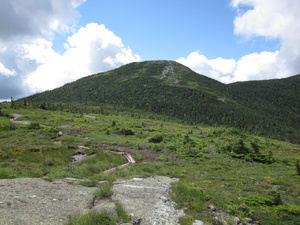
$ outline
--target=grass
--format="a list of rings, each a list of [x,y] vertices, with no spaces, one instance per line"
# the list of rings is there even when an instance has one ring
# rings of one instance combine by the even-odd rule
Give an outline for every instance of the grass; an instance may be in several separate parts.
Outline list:
[[[88,224],[95,225],[93,224],[100,225],[113,225],[122,223],[126,223],[131,221],[131,218],[124,209],[122,205],[118,202],[115,202],[115,211],[116,215],[110,214],[107,212],[103,212],[101,213],[90,210],[84,213],[79,214],[69,218],[67,222],[64,224],[69,225],[90,225]],[[109,183],[103,183],[94,193],[94,195],[96,200],[105,199],[110,199],[113,193],[111,189],[111,184]]]
[[[116,223],[116,222],[109,214],[105,213],[98,213],[91,211],[90,212],[77,215],[77,216],[69,218],[68,222],[64,223],[67,225],[115,225]]]
[[[106,180],[109,184],[116,178],[148,177],[155,175],[161,175],[180,178],[180,182],[174,185],[171,194],[178,207],[183,208],[188,216],[181,220],[181,224],[192,224],[195,219],[201,220],[209,224],[215,223],[213,214],[208,209],[208,205],[213,205],[218,209],[232,216],[237,216],[242,219],[249,216],[263,224],[299,224],[300,188],[298,184],[299,180],[299,158],[300,146],[289,143],[251,135],[232,128],[204,126],[200,124],[194,125],[180,123],[167,118],[149,114],[115,110],[111,108],[101,108],[101,113],[96,112],[97,107],[85,106],[88,113],[82,113],[24,108],[12,109],[8,105],[1,105],[2,111],[8,114],[18,113],[23,115],[18,120],[30,120],[34,124],[24,125],[20,124],[12,125],[7,117],[0,117],[0,178],[31,177],[38,177],[47,176],[52,180],[67,177],[71,177],[91,180],[84,185],[91,186],[102,180]],[[101,174],[105,170],[120,165],[126,162],[123,156],[110,153],[109,150],[121,150],[134,152],[134,156],[138,163],[122,169],[118,169],[111,174]],[[96,153],[97,156],[74,164],[70,163],[72,155],[79,151],[89,154]],[[95,195],[102,199],[111,196],[110,185],[104,185]],[[92,214],[87,216],[91,218],[101,218],[109,224],[114,224],[116,220],[106,215],[96,215]],[[90,149],[79,150],[77,146],[86,146]],[[68,124],[69,127],[57,128]],[[58,131],[62,131],[63,135],[58,135]],[[53,144],[59,140],[62,144]],[[84,218],[85,214],[79,216]],[[88,115],[93,117],[84,117]]]
[[[105,183],[101,185],[94,193],[95,198],[98,199],[104,199],[109,198],[113,195],[113,191],[111,189],[111,184],[109,183]]]
[[[97,213],[97,212],[91,210],[87,212],[69,218],[65,225],[113,225],[130,222],[131,220],[130,216],[128,215],[120,203],[116,203],[116,216],[109,215],[109,214],[105,212],[101,213]]]

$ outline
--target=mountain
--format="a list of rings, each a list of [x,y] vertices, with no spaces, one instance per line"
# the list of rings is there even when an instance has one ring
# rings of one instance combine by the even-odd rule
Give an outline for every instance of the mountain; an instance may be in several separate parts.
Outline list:
[[[174,61],[147,61],[132,63],[110,71],[89,76],[63,86],[59,88],[30,96],[22,100],[29,102],[51,103],[58,102],[77,102],[99,104],[108,104],[151,112],[169,116],[182,120],[210,125],[232,126],[256,134],[293,142],[300,143],[300,75],[284,79],[261,81],[240,82],[227,85],[199,74]]]
[[[255,115],[263,116],[265,121],[260,121],[253,118],[254,124],[249,130],[253,132],[259,129],[259,126],[263,126],[264,132],[259,134],[267,135],[269,133],[274,133],[273,137],[284,140],[291,141],[291,139],[299,143],[300,135],[299,137],[300,119],[300,75],[298,75],[283,79],[277,79],[261,81],[253,81],[233,83],[228,85],[230,87],[232,95],[231,97],[244,106],[252,110],[254,116]],[[285,134],[289,133],[289,135]]]

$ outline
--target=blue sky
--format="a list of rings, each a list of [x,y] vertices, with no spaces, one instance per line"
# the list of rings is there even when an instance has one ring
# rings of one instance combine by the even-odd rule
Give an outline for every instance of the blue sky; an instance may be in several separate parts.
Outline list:
[[[241,37],[234,34],[234,26],[233,22],[237,11],[231,7],[229,0],[217,0],[209,1],[197,0],[183,1],[179,0],[173,1],[142,1],[138,0],[122,1],[118,0],[104,1],[100,1],[90,0],[78,7],[81,17],[78,22],[78,27],[83,27],[87,24],[92,22],[105,25],[107,29],[111,30],[118,36],[122,38],[124,44],[129,46],[141,56],[142,60],[152,60],[165,59],[176,60],[181,57],[186,56],[193,51],[200,51],[209,58],[214,58],[218,57],[238,59],[244,55],[254,52],[259,52],[265,50],[278,50],[278,39],[267,39],[263,37],[258,37],[252,40],[245,40]],[[56,34],[60,38],[57,43],[56,49],[61,51],[66,38],[60,34]]]
[[[298,43],[300,39],[300,18],[299,14],[300,6],[300,0],[275,1],[271,0],[190,0],[186,1],[178,0],[151,1],[141,0],[71,0],[67,1],[55,0],[42,1],[38,0],[3,0],[0,10],[0,100],[22,97],[34,93],[52,89],[90,74],[106,71],[134,61],[157,60],[173,60],[181,63],[202,74],[225,83],[240,81],[280,78],[300,74],[300,48]]]
[[[229,1],[220,0],[208,1],[183,1],[179,0],[171,1],[141,1],[137,0],[127,1],[118,1],[93,1],[87,2],[78,8],[82,15],[80,24],[83,25],[92,21],[105,24],[107,28],[115,32],[116,35],[120,36],[125,44],[129,46],[140,54],[143,60],[158,59],[170,59],[175,60],[190,53],[198,49],[204,52],[210,57],[218,57],[222,51],[225,56],[232,57],[238,57],[238,51],[231,51],[223,44],[232,45],[236,45],[236,39],[233,35],[233,27],[234,11],[229,5]],[[219,38],[220,32],[224,38]]]

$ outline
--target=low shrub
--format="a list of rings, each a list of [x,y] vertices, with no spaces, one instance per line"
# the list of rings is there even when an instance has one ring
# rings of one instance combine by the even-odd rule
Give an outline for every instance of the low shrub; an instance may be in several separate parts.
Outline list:
[[[149,143],[159,143],[163,141],[163,136],[161,134],[157,134],[159,135],[156,135],[152,137],[151,136],[148,140]]]
[[[118,219],[120,222],[127,223],[131,221],[131,218],[127,213],[123,207],[120,203],[116,203],[115,206],[116,204],[116,211]]]
[[[300,206],[294,205],[279,205],[278,207],[277,205],[276,211],[279,218],[282,218],[290,216],[288,215],[300,216]]]
[[[263,197],[255,195],[253,195],[251,196],[245,197],[244,200],[246,204],[246,205],[251,206],[272,206],[277,204],[272,200],[268,198]]]
[[[40,123],[32,122],[28,125],[28,129],[36,130],[41,128],[39,124]]]
[[[108,183],[106,183],[102,185],[94,192],[94,196],[98,199],[103,199],[110,198],[112,196],[113,192],[111,189],[111,185]]]
[[[117,130],[117,134],[124,135],[134,135],[135,134],[134,131],[130,130],[132,129],[127,129],[124,128],[120,129],[118,132]]]
[[[114,225],[117,223],[106,213],[101,213],[101,214],[91,211],[90,212],[78,215],[74,217],[69,218],[65,225]]]

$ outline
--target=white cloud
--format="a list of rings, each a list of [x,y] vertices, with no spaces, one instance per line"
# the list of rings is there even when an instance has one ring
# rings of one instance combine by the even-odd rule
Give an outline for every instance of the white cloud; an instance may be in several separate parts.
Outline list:
[[[103,25],[99,25],[95,23],[89,24],[77,30],[76,26],[76,22],[80,15],[76,8],[87,0],[70,0],[66,1],[56,0],[50,0],[46,1],[34,0],[27,1],[19,0],[2,0],[0,10],[0,99],[7,99],[11,97],[17,98],[37,92],[52,89],[82,77],[95,73],[108,70],[127,63],[140,60],[140,56],[132,53],[131,47],[125,47],[121,38],[117,36]],[[65,44],[66,48],[63,53],[59,53],[54,50],[52,41],[56,32],[70,35]]]
[[[7,68],[3,65],[4,64],[0,62],[0,75],[9,76],[14,76],[16,75],[16,71],[15,70],[11,70]]]
[[[234,21],[235,29],[235,33],[243,35],[250,37],[255,36],[262,36],[272,38],[278,38],[285,39],[291,36],[290,31],[298,31],[297,34],[299,35],[299,17],[300,2],[297,0],[287,0],[283,1],[265,0],[232,0],[232,6],[239,10],[239,7],[245,5],[253,8],[245,12],[238,15]]]
[[[24,53],[24,58],[34,62],[38,65],[35,71],[31,72],[25,80],[25,84],[33,90],[34,92],[52,89],[62,85],[67,82],[73,81],[82,77],[95,73],[108,70],[127,63],[135,61],[140,61],[140,55],[134,55],[129,47],[123,47],[122,39],[109,30],[103,25],[99,25],[95,23],[91,23],[79,29],[78,32],[69,37],[66,45],[67,47],[66,51],[61,55],[55,52],[52,48],[52,43],[43,39],[37,39],[34,43],[27,45],[23,45]]]
[[[263,79],[280,78],[290,75],[283,63],[280,63],[278,56],[279,52],[278,51],[274,52],[268,52],[254,53],[246,55],[241,58],[237,61],[233,59],[224,59],[219,57],[215,59],[208,59],[203,55],[202,55],[197,52],[193,52],[186,58],[180,58],[176,61],[189,67],[195,71],[199,73],[220,81],[224,83],[229,83],[238,81],[259,80]]]
[[[60,31],[69,30],[73,27],[69,24],[74,24],[75,20],[79,17],[79,13],[74,9],[86,0],[70,0],[66,1],[56,0],[46,0],[48,1],[34,0],[27,1],[21,0],[2,0],[0,10],[0,39],[5,40],[15,39],[18,38],[44,36],[51,36],[54,31]]]
[[[39,69],[42,64],[49,58],[54,58],[58,55],[51,49],[52,44],[51,42],[56,32],[67,34],[75,29],[76,22],[80,15],[76,9],[81,4],[86,0],[70,0],[66,1],[56,0],[49,0],[45,1],[37,0],[31,0],[27,1],[21,0],[1,0],[0,15],[0,99],[19,98],[32,93],[32,88],[24,86],[24,81],[28,75]]]
[[[196,52],[191,53],[186,59],[182,58],[178,59],[178,61],[188,66],[197,72],[204,74],[226,83],[237,81],[256,80],[276,78],[280,78],[294,75],[300,73],[300,47],[299,43],[300,37],[300,13],[299,15],[300,4],[300,0],[287,0],[283,1],[265,0],[232,0],[231,4],[237,11],[237,15],[234,22],[234,33],[246,38],[246,40],[260,36],[269,39],[279,39],[281,44],[280,49],[274,52],[262,52],[249,54],[242,57],[236,61],[232,59],[224,59],[220,58],[214,59],[208,59],[204,56]],[[241,7],[247,6],[246,10]]]
[[[192,52],[186,59],[184,58],[180,58],[176,61],[178,62],[189,67],[197,72],[210,77],[214,79],[220,80],[222,82],[227,82],[228,76],[230,76],[234,69],[236,65],[236,61],[233,59],[224,59],[219,57],[215,59],[208,59],[203,55],[197,52]]]

